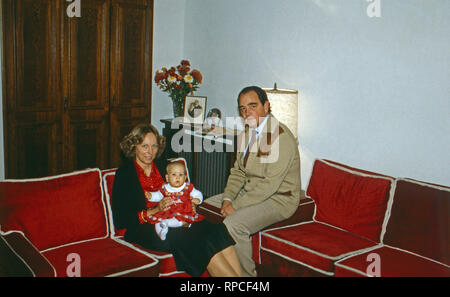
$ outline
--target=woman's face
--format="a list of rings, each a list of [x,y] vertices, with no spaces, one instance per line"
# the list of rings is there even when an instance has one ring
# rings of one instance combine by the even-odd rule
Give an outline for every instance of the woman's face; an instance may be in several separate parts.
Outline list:
[[[136,145],[136,160],[138,164],[142,167],[151,165],[158,151],[158,145],[156,137],[153,133],[147,133],[144,138],[141,144]]]

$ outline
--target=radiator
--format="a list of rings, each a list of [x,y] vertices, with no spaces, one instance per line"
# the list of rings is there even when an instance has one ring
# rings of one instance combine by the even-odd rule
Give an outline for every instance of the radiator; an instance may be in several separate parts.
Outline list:
[[[208,152],[203,149],[198,148],[189,152],[182,151],[178,153],[178,156],[186,159],[187,164],[191,181],[197,189],[203,193],[204,199],[223,192],[227,182],[231,167],[235,159],[234,142],[230,143],[224,143],[222,152],[218,151]],[[192,135],[192,137],[202,137],[200,136],[196,136]]]

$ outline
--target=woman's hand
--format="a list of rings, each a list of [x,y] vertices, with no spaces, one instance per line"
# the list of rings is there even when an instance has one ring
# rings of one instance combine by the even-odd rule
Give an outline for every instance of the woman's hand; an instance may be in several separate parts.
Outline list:
[[[196,210],[196,206],[201,203],[200,199],[195,198],[194,199],[191,195],[190,198],[192,206],[193,213],[195,214],[197,213]]]
[[[169,197],[165,197],[159,202],[158,207],[159,211],[167,211],[173,203],[173,200]]]
[[[170,207],[172,203],[173,205],[173,200],[169,197],[164,197],[158,204],[156,207],[151,208],[147,209],[147,216],[150,216],[155,214],[161,211],[167,211]]]

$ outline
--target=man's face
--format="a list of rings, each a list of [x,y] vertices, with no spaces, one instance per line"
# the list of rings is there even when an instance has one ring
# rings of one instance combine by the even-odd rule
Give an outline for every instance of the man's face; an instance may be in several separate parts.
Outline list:
[[[262,105],[260,101],[256,92],[254,91],[250,91],[242,95],[239,98],[239,109],[240,115],[244,120],[245,124],[248,124],[250,127],[255,128],[261,124],[264,119],[267,115],[269,111],[270,104],[268,100]]]

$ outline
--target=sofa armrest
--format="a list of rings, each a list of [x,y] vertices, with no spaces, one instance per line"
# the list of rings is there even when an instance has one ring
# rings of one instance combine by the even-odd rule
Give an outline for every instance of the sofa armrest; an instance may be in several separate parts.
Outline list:
[[[220,213],[220,208],[213,205],[206,203],[202,203],[197,209],[198,213],[204,216],[206,220],[214,223],[218,223],[223,222],[224,218]]]
[[[298,208],[295,212],[291,217],[287,219],[269,226],[263,229],[264,230],[279,227],[295,224],[303,222],[312,221],[314,213],[315,208],[315,204],[313,200],[307,197],[302,196],[300,200]],[[198,212],[204,216],[206,220],[210,221],[215,223],[222,222],[224,218],[220,214],[220,208],[216,206],[206,203],[204,203],[198,207]]]
[[[26,276],[47,277],[51,277],[55,276],[55,271],[51,264],[48,261],[33,245],[21,232],[12,232],[0,235],[0,261],[2,264],[0,268],[0,276]]]

